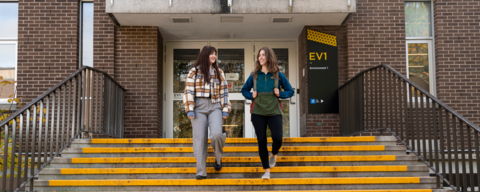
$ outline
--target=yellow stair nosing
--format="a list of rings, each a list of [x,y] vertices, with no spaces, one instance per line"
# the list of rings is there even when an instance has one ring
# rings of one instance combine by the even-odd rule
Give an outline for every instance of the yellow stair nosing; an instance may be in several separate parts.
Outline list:
[[[184,138],[166,139],[152,138],[150,139],[91,139],[91,144],[149,144],[147,143],[154,144],[166,144],[193,143],[193,138]],[[283,138],[283,142],[288,143],[315,142],[376,142],[376,136],[365,136],[363,137],[293,137]],[[225,143],[257,143],[257,138],[227,138]],[[272,142],[271,138],[268,138],[268,142],[271,143]]]
[[[193,147],[132,147],[128,148],[100,147],[88,147],[86,148],[82,148],[82,153],[162,153],[160,152],[168,153],[166,152],[177,153],[187,152],[189,153],[193,152]],[[305,151],[332,151],[330,152],[337,151],[385,151],[385,145],[360,145],[358,146],[285,146],[280,149],[280,151],[296,152]],[[222,152],[258,152],[258,147],[253,146],[251,147],[224,147]],[[208,152],[212,152],[214,151],[212,147],[208,147]],[[268,150],[271,151],[271,147],[268,147]]]
[[[72,180],[49,180],[49,186],[194,186],[201,185],[203,186],[220,185],[228,186],[233,185],[304,185],[315,185],[338,184],[405,184],[412,183],[416,184],[420,183],[420,177],[364,177],[362,178],[296,178],[262,179],[207,179],[203,180],[189,179],[127,179],[119,180],[115,179],[107,180],[75,180],[73,183]]]
[[[389,166],[309,166],[287,167],[275,167],[271,169],[271,173],[316,173],[325,172],[323,173],[332,172],[407,172],[407,165],[391,165]],[[179,174],[196,173],[196,167],[169,167],[165,168],[60,168],[60,174],[64,175],[79,174]],[[207,173],[263,173],[265,170],[261,167],[225,167],[220,171],[215,171],[215,169],[211,167],[207,167]]]
[[[75,164],[86,163],[195,163],[196,161],[194,157],[117,157],[111,157],[107,158],[101,157],[94,157],[92,158],[71,158],[71,163],[77,163]],[[345,162],[360,161],[396,161],[396,155],[374,155],[372,156],[280,156],[277,158],[277,162],[334,162],[341,161]],[[255,163],[260,162],[260,157],[222,157],[222,163]],[[213,157],[207,157],[207,163],[215,163],[215,158]]]

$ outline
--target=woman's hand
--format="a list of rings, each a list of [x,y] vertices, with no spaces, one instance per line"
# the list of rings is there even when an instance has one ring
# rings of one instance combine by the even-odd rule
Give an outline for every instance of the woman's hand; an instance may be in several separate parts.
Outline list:
[[[227,116],[223,116],[223,119],[227,119],[229,117]]]
[[[279,89],[278,88],[274,88],[274,94],[277,96],[275,97],[279,97]]]
[[[255,99],[257,96],[257,92],[255,90],[252,94],[253,99]]]
[[[194,116],[190,116],[187,118],[191,119],[194,119]]]

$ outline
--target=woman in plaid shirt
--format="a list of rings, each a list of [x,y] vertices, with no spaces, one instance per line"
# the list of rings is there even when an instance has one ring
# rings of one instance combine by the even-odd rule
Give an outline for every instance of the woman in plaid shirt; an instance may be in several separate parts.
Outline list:
[[[186,79],[186,84],[183,101],[188,118],[191,120],[193,132],[193,146],[197,169],[196,174],[196,179],[206,179],[206,165],[208,141],[207,137],[208,133],[207,127],[210,128],[211,138],[211,144],[214,149],[216,161],[214,165],[216,172],[222,168],[222,164],[221,160],[223,151],[223,147],[225,144],[226,135],[222,133],[223,119],[228,118],[231,109],[231,105],[228,99],[228,88],[224,73],[218,66],[217,59],[217,51],[214,47],[208,46],[204,46],[193,67],[189,72]]]

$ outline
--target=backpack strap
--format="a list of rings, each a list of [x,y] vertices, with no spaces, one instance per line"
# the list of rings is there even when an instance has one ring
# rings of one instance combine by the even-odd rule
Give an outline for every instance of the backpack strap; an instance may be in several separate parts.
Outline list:
[[[258,75],[256,75],[254,79],[254,90],[256,93],[257,89],[257,83]]]
[[[274,75],[274,88],[279,88],[278,84],[279,82],[278,72],[277,71],[277,76]]]

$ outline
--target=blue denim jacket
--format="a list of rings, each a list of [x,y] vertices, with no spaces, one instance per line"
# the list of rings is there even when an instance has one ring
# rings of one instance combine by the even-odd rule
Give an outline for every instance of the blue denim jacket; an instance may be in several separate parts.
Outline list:
[[[274,86],[274,81],[273,74],[269,72],[269,73],[266,74],[260,71],[258,71],[257,78],[257,92],[273,92]],[[291,86],[289,82],[283,73],[279,72],[279,87],[282,87],[284,91],[279,92],[279,98],[283,99],[292,97],[294,95],[294,91]],[[254,85],[253,80],[254,82],[252,73],[248,78],[241,91],[243,96],[247,99],[249,100],[253,100],[251,89],[253,89]]]

